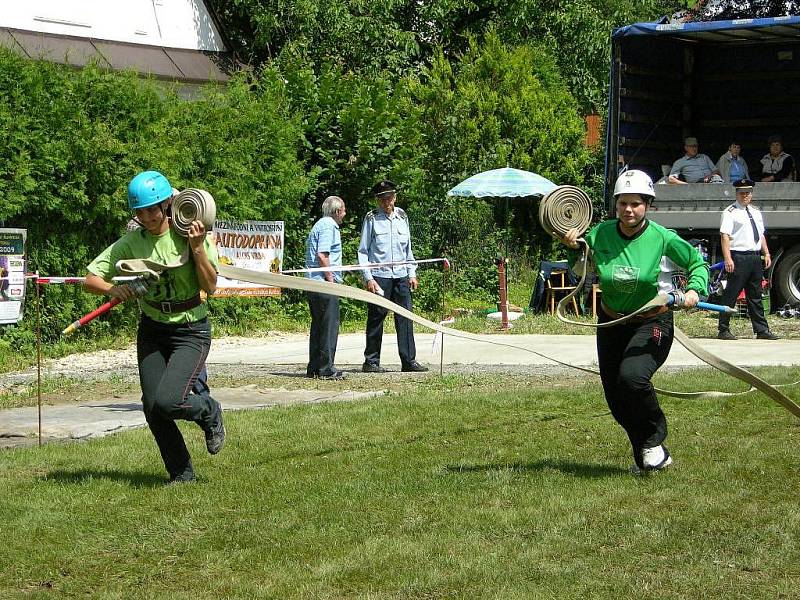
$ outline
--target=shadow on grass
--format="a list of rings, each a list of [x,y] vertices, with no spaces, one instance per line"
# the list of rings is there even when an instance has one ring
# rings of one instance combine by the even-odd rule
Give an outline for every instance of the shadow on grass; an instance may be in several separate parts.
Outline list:
[[[163,487],[167,482],[166,477],[151,473],[134,471],[81,469],[76,471],[58,470],[52,471],[41,477],[41,481],[63,484],[84,484],[89,483],[93,480],[108,480],[127,484],[134,488],[148,488]]]
[[[627,472],[627,470],[615,465],[582,463],[560,460],[545,459],[540,461],[528,462],[498,463],[481,464],[447,465],[444,470],[453,473],[467,473],[496,471],[537,472],[550,470],[585,478],[600,478]]]

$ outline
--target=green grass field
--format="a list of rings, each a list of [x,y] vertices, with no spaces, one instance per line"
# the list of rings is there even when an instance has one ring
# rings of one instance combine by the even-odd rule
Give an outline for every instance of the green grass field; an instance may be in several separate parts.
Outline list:
[[[0,598],[373,598],[797,598],[800,587],[800,519],[798,454],[800,421],[761,395],[698,401],[662,400],[670,422],[669,446],[676,463],[670,471],[641,479],[626,472],[631,461],[624,435],[611,418],[594,378],[538,379],[493,376],[428,377],[396,394],[373,400],[227,414],[228,444],[218,457],[207,456],[197,427],[184,427],[201,481],[194,485],[164,486],[165,475],[149,432],[143,429],[90,442],[6,451],[0,457]],[[703,370],[658,377],[658,386],[681,389],[740,389],[737,383]],[[773,369],[758,372],[772,381],[796,375]],[[798,402],[800,389],[787,392]]]

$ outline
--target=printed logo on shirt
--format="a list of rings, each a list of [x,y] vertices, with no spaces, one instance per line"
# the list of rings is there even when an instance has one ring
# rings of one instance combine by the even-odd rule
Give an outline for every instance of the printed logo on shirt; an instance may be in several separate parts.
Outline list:
[[[615,290],[621,293],[628,294],[633,294],[637,286],[640,269],[636,267],[624,265],[614,265],[612,272],[612,281]]]
[[[654,342],[657,346],[660,346],[662,337],[662,333],[659,327],[654,325],[652,333],[652,338]]]

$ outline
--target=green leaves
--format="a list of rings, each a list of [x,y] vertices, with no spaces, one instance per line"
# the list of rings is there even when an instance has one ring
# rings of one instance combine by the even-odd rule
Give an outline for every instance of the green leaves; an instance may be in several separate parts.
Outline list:
[[[209,88],[199,100],[188,102],[179,99],[170,86],[141,79],[130,73],[109,73],[92,68],[76,71],[47,63],[27,61],[4,51],[0,52],[0,185],[0,217],[5,225],[28,228],[31,268],[50,275],[82,275],[91,259],[121,234],[130,216],[126,200],[126,184],[139,170],[160,169],[175,187],[202,187],[217,198],[221,217],[286,220],[288,229],[301,238],[306,218],[300,210],[301,200],[312,185],[298,158],[300,135],[299,119],[291,115],[280,84],[272,78],[259,83],[243,74],[224,88]],[[96,306],[97,299],[84,295],[76,285],[47,289],[45,337],[54,338],[64,325]],[[131,311],[119,309],[108,315],[112,323],[120,324]]]

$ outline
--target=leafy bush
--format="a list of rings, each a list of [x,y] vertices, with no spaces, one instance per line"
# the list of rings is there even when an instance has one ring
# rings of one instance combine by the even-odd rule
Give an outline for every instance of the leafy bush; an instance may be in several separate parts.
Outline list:
[[[121,234],[130,215],[126,202],[126,184],[139,170],[160,169],[176,187],[202,187],[217,198],[220,217],[284,219],[290,234],[286,245],[300,247],[306,219],[299,202],[311,185],[297,156],[300,142],[300,125],[285,103],[282,82],[274,78],[252,79],[243,74],[224,88],[208,88],[202,98],[194,102],[183,102],[169,87],[125,73],[108,73],[92,67],[78,71],[43,62],[24,60],[11,53],[0,51],[0,89],[4,91],[0,109],[0,219],[7,226],[28,228],[29,269],[52,275],[83,274],[91,259]],[[43,291],[42,333],[46,341],[53,341],[68,323],[97,306],[98,300],[85,294],[76,286],[50,286]],[[122,328],[136,309],[126,306],[107,315],[111,328]],[[30,327],[30,319],[22,327]]]

